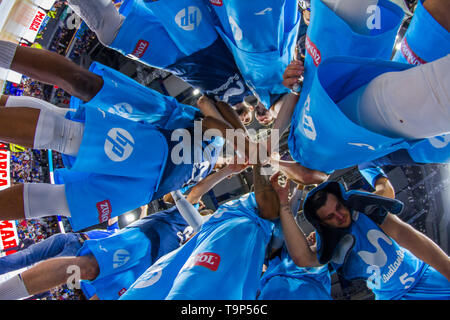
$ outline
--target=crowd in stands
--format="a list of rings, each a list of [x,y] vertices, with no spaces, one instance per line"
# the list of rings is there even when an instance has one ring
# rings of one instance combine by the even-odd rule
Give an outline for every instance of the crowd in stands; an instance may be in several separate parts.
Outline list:
[[[11,152],[11,174],[12,184],[17,183],[32,182],[30,183],[46,182],[47,180],[46,175],[48,175],[48,165],[45,161],[45,159],[43,156],[43,152],[39,150],[26,150],[22,152]]]

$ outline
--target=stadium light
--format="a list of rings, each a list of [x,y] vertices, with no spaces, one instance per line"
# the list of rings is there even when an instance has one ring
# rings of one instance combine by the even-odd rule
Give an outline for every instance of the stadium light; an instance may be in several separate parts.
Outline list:
[[[133,222],[135,219],[136,221],[136,219],[135,215],[130,213],[131,214],[127,214],[125,217],[125,220],[127,224]]]
[[[199,89],[195,89],[193,92],[194,95],[199,95],[200,94],[200,90]]]

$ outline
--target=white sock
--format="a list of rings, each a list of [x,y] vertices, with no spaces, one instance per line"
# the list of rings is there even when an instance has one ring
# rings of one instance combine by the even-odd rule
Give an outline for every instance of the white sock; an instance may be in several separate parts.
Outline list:
[[[12,42],[0,40],[0,67],[6,69],[10,69],[11,64],[15,54],[18,45]]]
[[[95,32],[99,40],[103,45],[108,46],[113,42],[125,18],[121,15],[118,12],[111,0],[69,0],[69,5],[83,20],[87,24],[91,30]]]
[[[23,194],[25,219],[34,219],[48,216],[59,215],[70,217],[70,212],[67,201],[65,191],[65,185],[58,185],[42,183],[25,183]]]
[[[50,103],[40,99],[32,97],[26,96],[8,96],[7,103],[6,101],[5,107],[29,107],[42,110],[49,110],[58,114],[64,117],[69,109],[57,107]]]
[[[69,120],[57,113],[43,108],[40,112],[35,134],[33,149],[51,149],[67,155],[76,156],[80,147],[84,130],[84,124],[79,122]]]
[[[20,275],[18,274],[8,279],[0,284],[0,300],[17,300],[28,297],[30,296]]]

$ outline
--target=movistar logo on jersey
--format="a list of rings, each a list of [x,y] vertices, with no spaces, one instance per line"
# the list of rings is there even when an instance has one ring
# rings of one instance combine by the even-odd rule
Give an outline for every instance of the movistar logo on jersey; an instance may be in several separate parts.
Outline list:
[[[450,140],[450,134],[444,134],[446,135],[437,136],[430,138],[428,138],[428,140],[433,147],[439,149],[446,147],[449,144]]]
[[[188,6],[190,7],[185,8],[178,12],[175,18],[175,21],[179,27],[187,31],[191,31],[193,30],[200,25],[202,19],[202,15],[200,10],[198,7],[192,6]]]
[[[134,150],[135,142],[132,136],[129,132],[124,129],[120,128],[113,128],[108,131],[104,147],[105,154],[109,157],[108,158],[115,162],[120,162],[128,159]]]

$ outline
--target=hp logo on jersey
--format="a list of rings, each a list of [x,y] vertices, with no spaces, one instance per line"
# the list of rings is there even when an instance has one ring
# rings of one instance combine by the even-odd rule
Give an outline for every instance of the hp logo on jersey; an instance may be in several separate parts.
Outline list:
[[[125,102],[121,103],[116,104],[108,109],[108,112],[127,118],[128,118],[129,115],[133,113],[133,107],[129,104]]]
[[[200,10],[198,7],[192,6],[188,6],[190,7],[185,8],[178,12],[176,16],[175,17],[175,21],[179,27],[186,31],[191,31],[193,30],[200,25],[202,19],[202,15]]]
[[[127,263],[130,259],[130,254],[127,250],[121,249],[120,249],[113,253],[113,268],[115,269],[121,267]]]
[[[129,158],[132,153],[134,149],[135,142],[132,136],[129,132],[124,129],[120,128],[111,128],[108,133],[105,141],[104,150],[109,159],[115,162],[120,162],[125,160]]]

